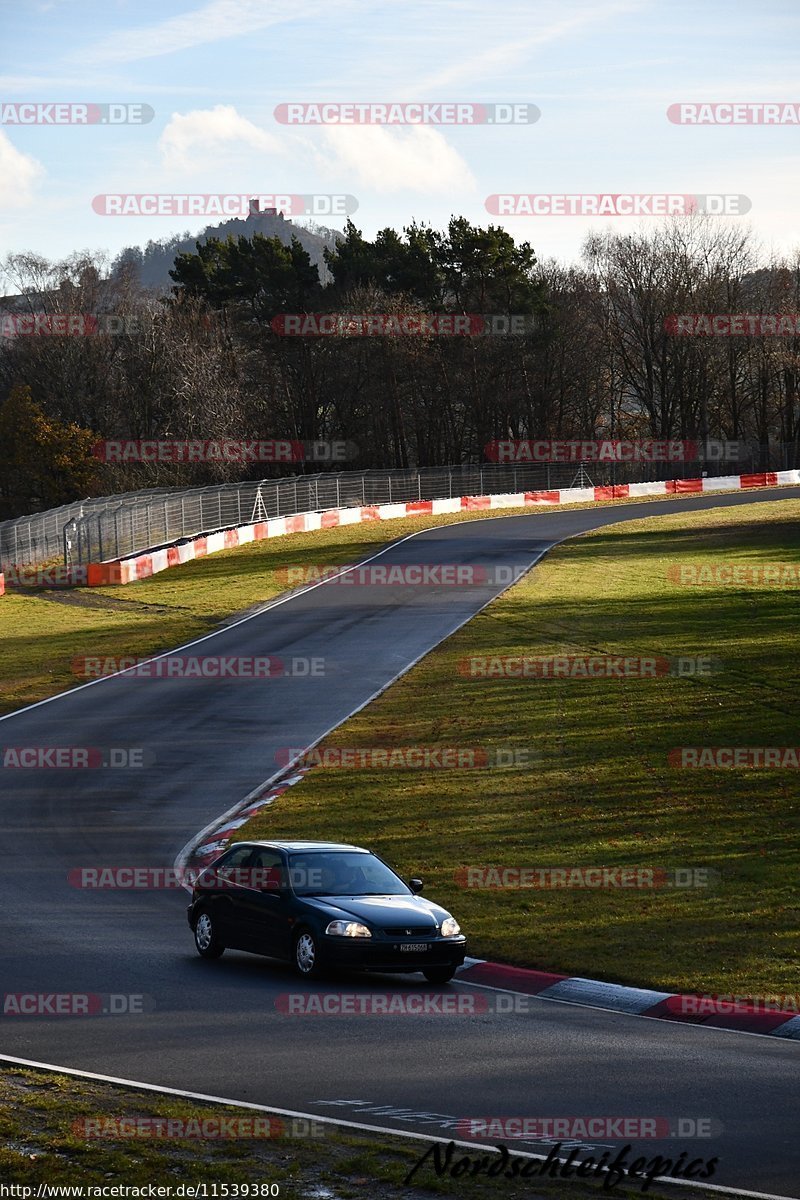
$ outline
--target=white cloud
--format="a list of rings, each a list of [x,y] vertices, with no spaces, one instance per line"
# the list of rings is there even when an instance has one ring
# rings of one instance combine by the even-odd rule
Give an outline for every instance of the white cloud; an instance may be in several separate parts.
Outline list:
[[[398,129],[375,126],[330,126],[325,128],[325,137],[334,155],[334,160],[327,163],[328,167],[350,176],[355,187],[358,182],[382,194],[405,189],[429,194],[459,189],[465,192],[474,190],[476,182],[466,163],[437,130],[422,126]]]
[[[235,156],[240,147],[266,154],[282,154],[283,150],[280,140],[241,116],[232,105],[218,105],[211,109],[195,110],[185,114],[173,113],[158,142],[164,167],[175,170],[192,170],[207,169],[220,164],[219,160]]]
[[[11,208],[21,208],[30,203],[35,186],[45,175],[44,168],[36,159],[16,149],[6,134],[0,130],[0,205]]]

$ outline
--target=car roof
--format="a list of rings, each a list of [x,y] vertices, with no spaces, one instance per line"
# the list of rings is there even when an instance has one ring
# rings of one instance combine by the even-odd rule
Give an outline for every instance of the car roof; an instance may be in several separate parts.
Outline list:
[[[348,844],[322,841],[284,841],[280,840],[265,841],[260,840],[256,841],[238,842],[232,844],[231,849],[235,845],[248,845],[272,848],[289,851],[305,851],[309,852],[322,851],[352,851],[366,854],[371,853],[364,848]]]

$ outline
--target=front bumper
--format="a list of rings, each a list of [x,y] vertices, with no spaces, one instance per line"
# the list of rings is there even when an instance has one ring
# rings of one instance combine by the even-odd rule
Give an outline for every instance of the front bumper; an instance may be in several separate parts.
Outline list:
[[[425,950],[401,950],[402,942],[392,940],[334,937],[326,935],[322,938],[319,948],[321,961],[327,965],[353,969],[403,973],[420,971],[429,968],[451,967],[455,968],[463,964],[466,952],[466,937],[418,939],[414,944],[425,945]]]

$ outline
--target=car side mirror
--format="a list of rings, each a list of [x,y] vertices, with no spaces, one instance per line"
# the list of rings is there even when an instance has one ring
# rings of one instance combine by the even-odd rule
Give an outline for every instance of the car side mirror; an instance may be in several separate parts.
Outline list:
[[[424,885],[423,880],[417,877],[409,879],[408,884],[414,894],[422,892]]]

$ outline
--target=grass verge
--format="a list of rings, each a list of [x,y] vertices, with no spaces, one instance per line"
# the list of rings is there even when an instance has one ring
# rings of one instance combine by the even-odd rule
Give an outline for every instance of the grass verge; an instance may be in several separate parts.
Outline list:
[[[540,566],[323,743],[323,747],[483,746],[533,749],[541,758],[531,766],[488,770],[318,769],[238,832],[240,836],[352,840],[381,852],[401,873],[424,875],[428,893],[457,913],[474,956],[662,989],[744,995],[800,993],[800,909],[795,881],[800,835],[798,772],[784,769],[681,769],[670,765],[669,751],[682,746],[788,746],[797,745],[797,664],[800,648],[796,587],[676,585],[668,576],[669,566],[686,561],[712,565],[800,562],[800,501],[789,501],[624,523],[573,540],[554,550]],[[568,654],[715,657],[721,670],[708,676],[625,679],[471,678],[459,670],[471,656]],[[711,871],[709,886],[636,889],[490,889],[461,886],[455,872],[475,864],[503,867],[633,867]]]

